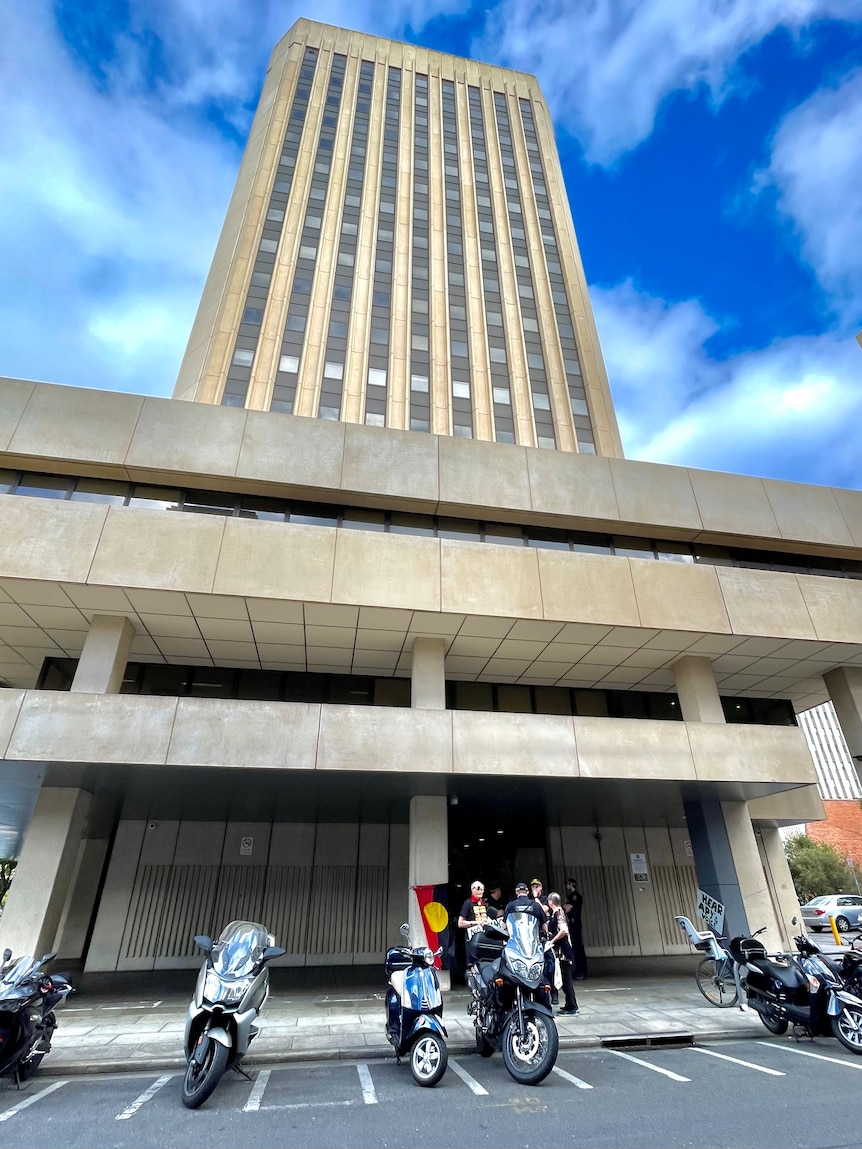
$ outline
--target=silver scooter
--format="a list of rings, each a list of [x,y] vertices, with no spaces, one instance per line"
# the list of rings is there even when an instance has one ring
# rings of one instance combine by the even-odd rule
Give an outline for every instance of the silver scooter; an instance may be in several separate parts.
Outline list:
[[[259,1030],[257,1019],[266,1001],[269,990],[268,962],[287,952],[274,944],[274,938],[261,923],[234,921],[227,925],[214,943],[207,935],[195,936],[195,943],[208,954],[198,976],[194,997],[187,1013],[184,1043],[188,1063],[182,1086],[182,1101],[187,1108],[197,1108],[209,1097],[228,1068],[239,1064]]]

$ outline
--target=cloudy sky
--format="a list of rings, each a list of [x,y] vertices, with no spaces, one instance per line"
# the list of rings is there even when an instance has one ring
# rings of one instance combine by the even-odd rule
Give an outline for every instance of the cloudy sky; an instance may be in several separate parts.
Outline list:
[[[0,48],[0,375],[169,396],[223,217],[272,46],[300,15],[535,72],[554,113],[566,180],[628,457],[843,486],[862,487],[862,351],[855,340],[862,315],[862,0],[492,0],[467,7],[462,0],[317,0],[312,9],[288,0],[33,0],[6,8]]]

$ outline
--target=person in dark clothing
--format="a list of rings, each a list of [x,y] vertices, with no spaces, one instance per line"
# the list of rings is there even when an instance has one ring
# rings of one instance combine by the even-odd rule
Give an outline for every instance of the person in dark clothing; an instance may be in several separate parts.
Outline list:
[[[502,888],[499,884],[491,887],[488,902],[489,914],[491,910],[495,910],[498,917],[502,917],[504,912],[504,904],[502,896]]]
[[[465,951],[468,964],[475,962],[476,956],[471,939],[480,932],[483,925],[493,915],[489,914],[487,899],[484,895],[484,884],[476,879],[471,885],[471,896],[463,903],[458,920],[458,926],[466,931],[465,940]]]
[[[550,917],[549,922],[549,934],[561,968],[565,1004],[559,1013],[576,1016],[579,1012],[573,984],[572,973],[573,953],[569,938],[569,929],[567,917],[562,905],[560,895],[553,891],[548,897]]]
[[[548,896],[543,893],[543,885],[540,879],[534,878],[530,882],[531,893],[533,897],[541,906],[546,916],[544,925],[542,929],[542,937],[544,943],[548,941],[548,919],[549,915]],[[554,956],[552,950],[548,947],[545,954],[545,977],[551,987],[551,1004],[555,1006],[558,1002],[558,991],[555,984],[554,973]]]
[[[582,935],[582,915],[583,897],[578,889],[576,880],[571,877],[566,879],[565,886],[566,891],[564,905],[569,927],[569,938],[573,953],[573,976],[575,980],[584,980],[587,976],[587,964]]]

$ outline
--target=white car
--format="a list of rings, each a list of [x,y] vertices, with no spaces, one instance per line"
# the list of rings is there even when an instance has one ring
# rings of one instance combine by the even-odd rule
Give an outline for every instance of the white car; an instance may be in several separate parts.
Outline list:
[[[820,895],[801,908],[804,924],[815,932],[819,932],[830,927],[829,917],[834,917],[837,929],[843,931],[862,926],[862,896],[845,894]]]

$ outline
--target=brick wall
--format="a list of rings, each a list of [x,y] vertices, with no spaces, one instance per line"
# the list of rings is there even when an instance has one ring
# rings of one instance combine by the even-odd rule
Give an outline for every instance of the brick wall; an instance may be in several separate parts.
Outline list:
[[[807,824],[806,833],[813,840],[831,845],[844,857],[851,856],[854,860],[855,865],[862,873],[862,809],[858,800],[824,800],[824,806],[827,817],[825,821]]]

